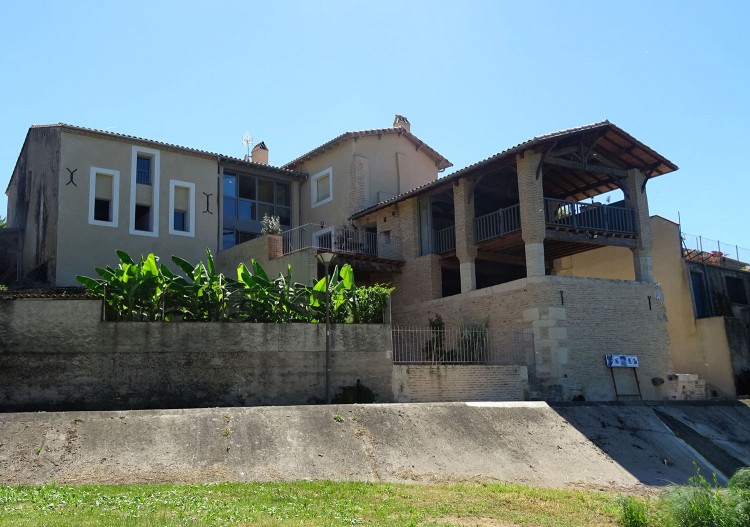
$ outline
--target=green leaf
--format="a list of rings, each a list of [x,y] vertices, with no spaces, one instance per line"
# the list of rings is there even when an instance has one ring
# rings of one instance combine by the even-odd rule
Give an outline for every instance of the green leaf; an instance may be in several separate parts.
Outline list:
[[[121,263],[126,264],[134,265],[135,263],[132,259],[125,251],[117,250],[116,253]]]
[[[190,277],[192,278],[195,267],[191,264],[185,260],[176,256],[172,256],[172,261],[184,272]]]

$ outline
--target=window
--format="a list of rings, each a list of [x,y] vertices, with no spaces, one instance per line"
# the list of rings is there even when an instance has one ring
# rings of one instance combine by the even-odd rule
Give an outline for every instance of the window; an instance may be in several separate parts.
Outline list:
[[[152,230],[151,217],[151,207],[146,205],[136,205],[135,210],[134,229],[140,231],[146,231],[150,232]]]
[[[241,243],[255,239],[258,237],[258,233],[242,231],[224,228],[223,233],[222,248],[227,249]]]
[[[96,221],[107,222],[112,222],[112,201],[108,199],[95,198],[94,214],[94,218]]]
[[[119,203],[119,171],[105,169],[96,167],[91,167],[90,172],[89,207],[89,224],[110,227],[118,227]]]
[[[151,158],[141,156],[137,156],[136,171],[136,180],[138,184],[151,185]]]
[[[311,179],[311,202],[313,207],[315,207],[328,202],[332,200],[332,168],[329,168],[314,175]]]
[[[734,277],[726,276],[725,278],[729,302],[731,303],[744,304],[748,304],[747,294],[746,293],[744,280]]]
[[[248,240],[248,236],[256,237],[261,230],[260,220],[266,215],[279,217],[281,226],[291,226],[291,189],[288,183],[275,181],[252,175],[223,171],[223,221],[225,229],[222,245],[225,249]]]
[[[174,235],[195,237],[195,184],[191,183],[174,180],[170,180],[169,210],[170,218],[169,233]]]
[[[130,217],[129,232],[136,235],[157,237],[159,233],[159,192],[160,170],[160,151],[152,149],[133,145],[131,157],[131,180]],[[170,213],[170,224],[173,219]]]

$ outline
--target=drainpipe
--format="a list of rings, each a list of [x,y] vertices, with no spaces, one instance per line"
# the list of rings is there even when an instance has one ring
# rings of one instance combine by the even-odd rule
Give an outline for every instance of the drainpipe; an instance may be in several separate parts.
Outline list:
[[[302,225],[302,187],[303,183],[309,179],[309,174],[305,172],[303,180],[299,181],[298,188],[298,214],[297,219],[298,227]]]
[[[219,213],[219,204],[220,200],[219,197],[221,194],[222,189],[221,186],[221,156],[217,155],[217,174],[216,178],[217,186],[217,197],[216,201],[217,221],[216,255],[220,251],[223,246],[223,240],[222,229],[223,217]]]

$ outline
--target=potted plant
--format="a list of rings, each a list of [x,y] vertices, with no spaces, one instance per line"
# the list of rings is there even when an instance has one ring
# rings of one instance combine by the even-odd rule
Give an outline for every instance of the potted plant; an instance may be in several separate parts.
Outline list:
[[[265,213],[261,221],[261,234],[267,237],[268,241],[268,255],[269,259],[273,259],[281,257],[283,254],[283,245],[282,241],[280,219],[278,216],[270,216]]]

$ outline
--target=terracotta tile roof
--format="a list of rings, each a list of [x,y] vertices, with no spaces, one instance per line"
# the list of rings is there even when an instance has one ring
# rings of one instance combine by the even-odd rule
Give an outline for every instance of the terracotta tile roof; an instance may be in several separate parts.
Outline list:
[[[232,156],[229,156],[205,150],[193,148],[131,135],[61,123],[54,124],[32,125],[29,129],[48,128],[52,128],[59,127],[68,131],[96,135],[125,140],[129,142],[138,142],[143,144],[185,152],[197,155],[201,157],[218,159],[255,168],[262,170],[269,170],[280,173],[297,177],[303,176],[304,174],[286,168],[263,164],[256,163]],[[264,147],[266,143],[261,143]]]
[[[67,300],[98,299],[102,298],[88,293],[83,287],[58,287],[56,288],[11,289],[8,289],[0,291],[0,301],[5,300],[11,300],[28,298],[37,299],[54,299]]]
[[[291,169],[312,158],[332,148],[342,142],[348,139],[353,138],[391,134],[396,134],[403,135],[415,145],[419,149],[424,151],[427,155],[433,159],[440,170],[453,166],[451,162],[418,138],[415,135],[401,127],[387,128],[346,132],[291,161],[281,167]]]
[[[582,133],[607,128],[639,148],[660,162],[659,175],[677,170],[678,166],[662,156],[646,145],[640,142],[623,130],[607,120],[554,132],[535,137],[454,172],[436,180],[418,187],[351,215],[353,220],[370,213],[431,189],[445,185],[492,163],[510,157],[541,144]]]

